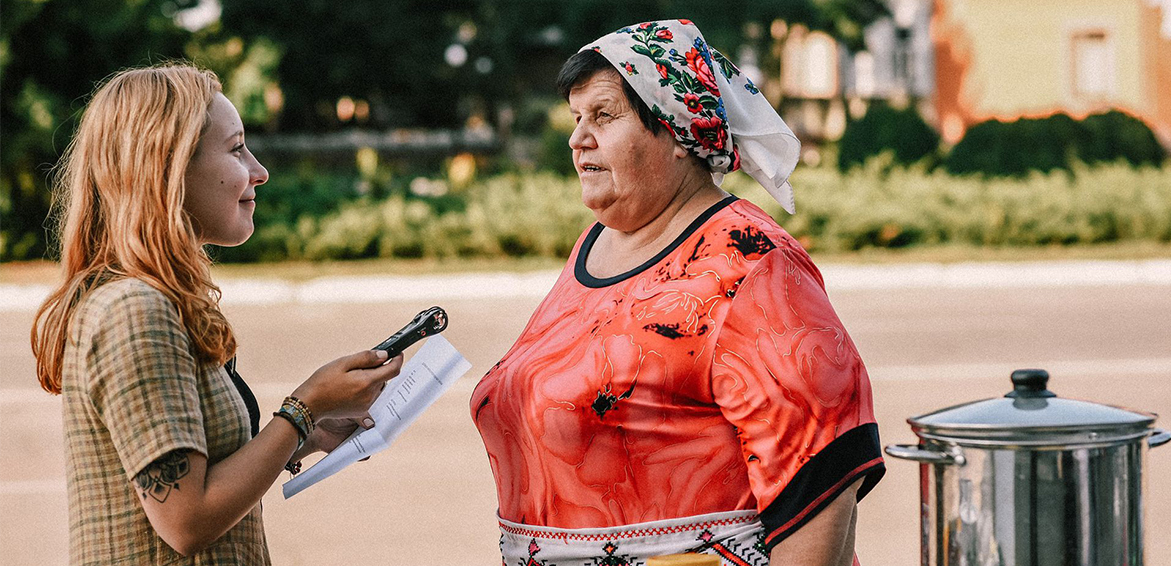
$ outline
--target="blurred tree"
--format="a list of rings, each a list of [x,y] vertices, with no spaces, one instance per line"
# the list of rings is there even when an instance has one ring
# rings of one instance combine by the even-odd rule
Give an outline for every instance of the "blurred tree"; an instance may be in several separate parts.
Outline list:
[[[0,110],[0,144],[3,148],[0,178],[0,260],[39,258],[47,251],[44,227],[50,200],[45,177],[70,139],[87,93],[92,91],[96,83],[121,68],[182,57],[190,33],[174,24],[174,13],[195,4],[198,0],[4,0],[0,9]]]
[[[690,0],[453,0],[438,2],[419,0],[354,0],[340,4],[329,0],[304,0],[292,6],[285,0],[223,0],[223,36],[241,38],[247,43],[264,40],[280,46],[284,54],[276,70],[285,102],[280,129],[324,131],[339,128],[355,120],[343,98],[370,104],[367,126],[460,127],[473,113],[497,120],[501,104],[511,107],[527,95],[553,95],[552,77],[559,65],[583,44],[620,27],[644,20],[684,17],[698,22],[710,42],[728,51],[748,41],[761,40],[744,36],[746,24],[757,24],[765,30],[776,18],[826,31],[853,48],[861,48],[863,27],[889,13],[882,0],[728,0],[721,2]]]
[[[582,45],[606,33],[638,21],[676,17],[695,19],[712,43],[730,54],[743,43],[767,41],[767,36],[744,34],[749,23],[763,30],[776,18],[826,31],[851,46],[860,46],[862,28],[887,12],[881,0],[579,0],[447,0],[440,2],[421,0],[222,0],[221,20],[195,32],[176,25],[176,14],[200,4],[199,0],[0,0],[0,144],[3,148],[0,181],[0,261],[41,257],[46,253],[47,175],[71,136],[86,98],[97,82],[122,68],[186,57],[217,72],[248,125],[283,131],[329,131],[353,125],[371,128],[407,127],[450,128],[493,122],[506,127],[527,122],[520,115],[533,99],[554,98],[552,79],[563,61]],[[544,111],[537,107],[531,129],[543,128]]]

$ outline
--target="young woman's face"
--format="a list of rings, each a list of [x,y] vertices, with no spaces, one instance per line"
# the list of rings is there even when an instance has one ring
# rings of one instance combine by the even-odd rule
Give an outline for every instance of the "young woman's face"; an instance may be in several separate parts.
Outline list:
[[[254,229],[253,220],[256,193],[255,187],[267,181],[268,173],[245,146],[242,122],[237,111],[223,94],[217,92],[208,110],[208,123],[202,134],[185,174],[186,190],[184,208],[193,219],[197,235],[203,243],[230,246],[239,245],[249,238]]]

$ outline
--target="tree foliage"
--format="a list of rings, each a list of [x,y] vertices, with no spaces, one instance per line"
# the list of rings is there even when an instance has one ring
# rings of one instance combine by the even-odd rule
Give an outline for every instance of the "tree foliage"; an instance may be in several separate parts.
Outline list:
[[[72,136],[78,115],[96,84],[120,69],[182,58],[216,70],[249,128],[285,132],[319,132],[349,128],[452,128],[464,126],[472,116],[501,127],[526,121],[519,114],[533,98],[555,98],[552,80],[562,62],[586,42],[636,21],[683,17],[696,21],[710,42],[730,54],[743,43],[752,41],[767,58],[768,25],[777,18],[827,31],[852,46],[860,46],[863,27],[887,12],[881,0],[728,0],[721,2],[690,0],[360,0],[222,0],[221,20],[195,32],[177,25],[175,14],[198,4],[198,0],[3,0],[0,24],[0,79],[3,164],[0,186],[0,260],[38,258],[46,254],[47,174]],[[353,120],[339,120],[340,100],[354,102]]]
[[[190,33],[174,24],[173,12],[194,4],[197,0],[48,0],[44,1],[12,0],[4,2],[0,39],[0,144],[3,148],[0,178],[0,259],[40,257],[47,250],[44,226],[49,199],[45,181],[49,170],[68,143],[87,97],[96,83],[121,68],[183,57]]]

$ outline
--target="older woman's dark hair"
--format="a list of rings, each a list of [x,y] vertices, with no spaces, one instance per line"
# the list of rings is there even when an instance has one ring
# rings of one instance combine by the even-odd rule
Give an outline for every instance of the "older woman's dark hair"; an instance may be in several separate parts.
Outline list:
[[[568,59],[562,67],[556,80],[556,85],[559,93],[564,99],[568,100],[571,89],[587,81],[598,72],[608,70],[615,72],[621,80],[624,93],[630,106],[636,111],[642,124],[653,134],[657,135],[665,129],[659,119],[655,116],[633,88],[610,63],[604,56],[593,50],[585,50],[577,53]]]

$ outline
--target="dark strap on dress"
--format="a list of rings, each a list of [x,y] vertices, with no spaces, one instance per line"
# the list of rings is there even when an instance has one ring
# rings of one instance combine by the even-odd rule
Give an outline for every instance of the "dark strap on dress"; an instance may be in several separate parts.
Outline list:
[[[254,437],[259,433],[259,423],[260,417],[258,403],[252,391],[236,370],[236,358],[234,357],[226,363],[224,367],[231,378],[233,383],[236,387],[247,409],[250,423],[251,436]]]

